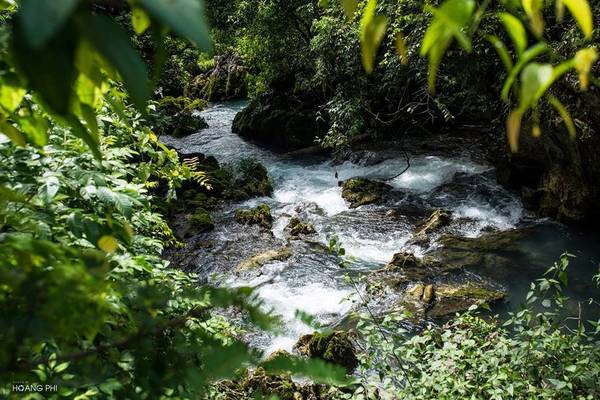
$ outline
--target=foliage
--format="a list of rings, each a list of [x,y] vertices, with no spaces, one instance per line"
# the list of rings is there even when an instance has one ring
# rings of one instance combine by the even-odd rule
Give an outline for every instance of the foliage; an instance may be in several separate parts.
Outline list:
[[[378,373],[379,379],[371,380],[370,384],[384,389],[392,398],[423,399],[437,398],[442,399],[464,398],[483,399],[540,399],[588,399],[597,398],[600,393],[600,327],[599,322],[586,322],[579,319],[564,318],[569,302],[561,292],[567,281],[568,254],[564,254],[558,263],[549,269],[543,278],[532,284],[526,302],[521,311],[510,315],[503,324],[484,316],[478,316],[474,310],[459,316],[442,327],[429,327],[417,335],[411,335],[403,326],[404,317],[397,315],[387,315],[379,326],[367,315],[361,318],[358,329],[365,337],[365,350],[362,354],[362,368],[374,368]],[[382,341],[382,327],[387,339]],[[358,399],[365,398],[363,394],[354,396]]]

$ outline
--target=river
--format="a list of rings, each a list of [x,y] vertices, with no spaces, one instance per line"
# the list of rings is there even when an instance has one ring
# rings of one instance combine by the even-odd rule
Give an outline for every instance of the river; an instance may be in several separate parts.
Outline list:
[[[346,271],[339,268],[339,259],[322,248],[335,235],[352,258],[350,273],[360,273],[383,267],[399,251],[409,251],[421,256],[440,246],[435,235],[426,247],[408,243],[418,221],[432,209],[443,208],[452,211],[453,222],[444,232],[465,237],[478,237],[486,232],[519,230],[525,233],[510,249],[500,249],[488,263],[473,273],[488,280],[509,293],[507,300],[497,305],[494,311],[503,312],[517,310],[532,281],[539,277],[566,250],[575,255],[569,268],[570,284],[567,294],[573,298],[573,304],[591,297],[599,298],[599,292],[591,280],[600,263],[600,236],[594,233],[571,229],[552,221],[537,218],[526,211],[518,197],[496,183],[494,169],[468,150],[447,154],[410,152],[410,169],[403,174],[386,182],[404,195],[392,205],[369,205],[351,209],[342,196],[338,181],[360,176],[384,180],[405,169],[406,159],[396,151],[382,152],[355,162],[334,163],[330,159],[314,157],[290,159],[253,144],[232,133],[231,126],[234,115],[244,107],[244,102],[216,104],[202,113],[210,128],[183,138],[161,137],[162,141],[185,153],[198,152],[215,156],[222,165],[247,157],[255,158],[265,165],[273,182],[273,196],[228,204],[214,216],[216,229],[196,239],[198,250],[189,268],[199,273],[203,281],[226,286],[255,286],[265,305],[284,318],[284,330],[275,334],[256,333],[250,336],[250,342],[268,353],[280,349],[289,350],[302,334],[313,332],[312,328],[294,317],[297,309],[312,314],[322,324],[336,324],[351,310],[357,294],[344,278]],[[255,206],[261,203],[269,204],[274,220],[272,232],[264,232],[257,228],[241,226],[233,221],[233,210]],[[257,272],[238,274],[231,272],[240,261],[261,251],[290,245],[294,255],[287,260],[268,263]],[[289,240],[284,228],[293,215],[316,226],[316,234],[308,241]],[[390,217],[389,209],[398,210],[394,217]]]

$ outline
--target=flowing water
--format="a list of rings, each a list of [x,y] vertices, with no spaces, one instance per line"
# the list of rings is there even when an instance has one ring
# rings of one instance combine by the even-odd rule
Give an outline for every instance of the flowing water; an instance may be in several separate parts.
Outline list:
[[[600,263],[600,237],[596,234],[572,230],[551,221],[537,220],[524,210],[519,198],[497,184],[493,168],[480,161],[477,155],[463,151],[456,155],[414,153],[410,155],[410,168],[403,174],[387,182],[400,194],[393,203],[382,206],[371,205],[351,209],[342,198],[338,181],[358,176],[386,180],[404,169],[406,162],[402,154],[389,150],[366,162],[336,164],[329,159],[315,158],[290,159],[250,143],[231,132],[232,119],[245,103],[235,102],[216,105],[202,113],[209,125],[205,130],[181,139],[162,137],[162,141],[186,153],[197,152],[215,156],[223,165],[247,157],[255,158],[265,165],[273,182],[273,196],[228,205],[215,215],[216,229],[195,239],[196,252],[188,268],[198,272],[205,281],[228,286],[255,286],[265,304],[284,319],[286,329],[275,336],[257,334],[250,338],[253,344],[269,352],[279,349],[290,349],[300,336],[314,329],[295,318],[297,309],[312,314],[322,324],[337,324],[351,309],[357,292],[346,281],[337,257],[323,248],[334,235],[354,259],[349,271],[359,273],[382,267],[399,251],[411,251],[419,256],[438,247],[435,236],[427,247],[412,245],[408,242],[418,223],[435,208],[452,210],[453,222],[446,232],[465,237],[477,237],[489,231],[523,230],[524,234],[510,249],[499,249],[493,261],[476,272],[509,292],[508,300],[496,307],[500,312],[516,309],[524,298],[531,281],[537,278],[566,250],[578,256],[571,262],[569,295],[578,300],[600,295],[591,280]],[[274,220],[272,232],[265,232],[256,227],[241,226],[233,221],[233,211],[239,207],[251,207],[261,203],[269,204]],[[293,254],[288,260],[271,262],[256,271],[240,274],[234,273],[235,265],[258,252],[289,246]],[[292,215],[314,224],[317,232],[309,241],[289,240],[285,228]]]

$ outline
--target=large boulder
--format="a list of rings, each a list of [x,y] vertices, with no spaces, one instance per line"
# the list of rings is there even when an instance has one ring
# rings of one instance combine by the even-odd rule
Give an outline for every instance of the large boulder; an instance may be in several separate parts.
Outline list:
[[[214,224],[210,215],[208,211],[203,208],[197,208],[194,212],[189,218],[183,232],[183,237],[188,238],[194,236],[198,234],[203,233],[210,231],[214,229]]]
[[[221,101],[246,98],[247,94],[247,69],[243,66],[242,61],[239,56],[233,53],[226,53],[226,54],[215,56],[213,60],[214,66],[205,72],[201,73],[193,79],[185,89],[186,96],[204,99],[211,101]]]
[[[385,203],[387,195],[389,195],[393,189],[393,187],[382,182],[375,181],[362,177],[356,177],[344,181],[342,185],[342,197],[350,203],[350,207],[353,208],[368,204],[376,204]]]
[[[275,92],[265,94],[251,101],[246,108],[237,114],[234,119],[232,128],[233,132],[279,151],[291,151],[314,145],[316,137],[322,137],[327,130],[326,124],[317,120],[317,108],[313,104],[313,99],[300,97],[291,94]]]
[[[168,96],[161,99],[157,100],[155,113],[151,115],[151,121],[155,133],[159,135],[165,134],[177,137],[183,137],[199,131],[209,126],[204,119],[196,112],[206,107],[206,102],[198,99],[194,100],[184,97],[174,97]]]
[[[343,366],[350,372],[355,369],[358,364],[358,360],[356,357],[354,347],[348,333],[341,331],[335,331],[328,334],[323,334],[316,332],[312,334],[308,334],[301,337],[294,347],[300,354],[313,358],[319,358],[326,361]]]

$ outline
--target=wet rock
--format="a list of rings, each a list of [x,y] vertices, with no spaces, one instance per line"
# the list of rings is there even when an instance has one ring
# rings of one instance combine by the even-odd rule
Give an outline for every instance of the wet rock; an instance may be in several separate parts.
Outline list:
[[[299,219],[295,217],[292,217],[289,222],[286,228],[290,230],[290,235],[293,237],[297,237],[301,235],[307,235],[312,234],[316,232],[314,227],[312,224],[303,222]]]
[[[152,116],[151,120],[155,133],[159,135],[165,134],[177,137],[182,137],[199,131],[209,126],[202,117],[196,113],[196,110],[201,110],[205,108],[207,104],[203,101],[198,99],[194,100],[184,97],[175,97],[167,96],[157,101],[156,113]]]
[[[187,224],[184,229],[183,236],[186,238],[202,233],[208,232],[215,228],[211,217],[208,211],[203,208],[197,208],[188,220]]]
[[[464,284],[450,284],[436,285],[434,289],[435,297],[435,301],[432,307],[427,311],[427,315],[432,318],[438,318],[455,314],[455,313],[468,310],[472,305],[495,302],[504,298],[506,294],[499,290],[472,282]]]
[[[201,98],[210,101],[221,101],[245,98],[247,95],[247,84],[246,82],[247,70],[243,65],[241,58],[237,55],[233,53],[227,53],[214,57],[214,67],[205,72],[200,74],[194,78],[186,88],[186,95],[195,98]]]
[[[444,227],[448,226],[451,223],[452,217],[451,211],[440,209],[433,212],[417,229],[411,242],[411,243],[416,244],[425,244],[429,243],[431,234],[437,232]]]
[[[385,196],[393,190],[392,186],[386,184],[382,182],[373,181],[366,178],[359,177],[349,179],[343,182],[342,187],[342,197],[349,202],[352,209],[363,205],[375,203],[383,203],[385,200]]]
[[[301,400],[305,398],[303,394],[304,390],[302,386],[294,382],[290,376],[286,374],[275,374],[267,373],[264,368],[259,367],[252,371],[246,371],[244,375],[235,381],[229,380],[217,383],[215,388],[219,394],[219,398],[226,400],[249,400],[265,396],[269,397],[274,396],[282,400]]]
[[[259,253],[239,263],[235,270],[237,272],[241,272],[247,270],[259,268],[268,263],[276,261],[283,261],[291,257],[293,252],[288,248],[284,247],[279,249],[270,250]]]
[[[265,204],[263,204],[251,209],[239,209],[235,211],[235,215],[234,217],[237,222],[246,225],[250,225],[255,224],[267,229],[271,229],[273,220],[271,215],[269,206]]]
[[[343,366],[350,372],[355,369],[358,363],[353,346],[348,333],[341,331],[335,331],[326,335],[319,333],[308,334],[301,337],[294,347],[300,354],[313,358],[319,358],[326,361]]]
[[[273,189],[272,184],[265,167],[259,162],[251,158],[247,158],[242,160],[228,171],[229,177],[229,183],[227,188],[223,194],[225,198],[239,201],[254,197],[262,197],[271,195]]]
[[[441,247],[429,254],[445,264],[457,268],[476,268],[486,266],[501,265],[509,262],[510,255],[518,256],[521,255],[517,244],[519,240],[525,236],[525,231],[519,230],[511,230],[507,231],[495,232],[487,233],[477,238],[469,238],[452,235],[444,235],[437,240]],[[503,261],[497,258],[502,257]]]
[[[314,97],[310,95],[298,96],[287,93],[274,92],[265,94],[251,101],[246,108],[237,114],[233,122],[232,130],[240,135],[261,143],[280,151],[291,151],[314,145],[316,137],[321,137],[327,131],[327,127],[321,121],[317,121],[317,106],[313,105]]]

